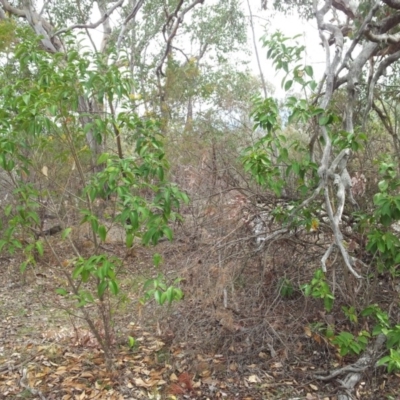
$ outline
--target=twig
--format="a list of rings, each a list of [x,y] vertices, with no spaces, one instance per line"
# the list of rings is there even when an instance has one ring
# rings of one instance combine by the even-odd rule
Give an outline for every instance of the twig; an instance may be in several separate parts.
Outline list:
[[[36,354],[16,365],[10,365],[9,362],[7,362],[1,366],[0,367],[0,373],[2,372],[9,371],[13,371],[32,361],[41,353],[39,352]]]

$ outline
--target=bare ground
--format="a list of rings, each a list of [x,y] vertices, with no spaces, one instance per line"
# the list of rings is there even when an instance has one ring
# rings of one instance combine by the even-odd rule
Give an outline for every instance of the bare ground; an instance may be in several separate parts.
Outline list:
[[[75,308],[70,316],[65,309],[71,310],[71,303],[56,294],[55,289],[66,284],[51,266],[56,262],[48,248],[36,267],[28,270],[23,280],[18,270],[21,256],[1,257],[0,264],[1,285],[0,293],[0,399],[185,399],[335,399],[339,388],[338,381],[321,382],[313,376],[353,362],[357,356],[340,357],[337,350],[322,333],[327,323],[332,324],[336,332],[347,330],[356,334],[360,329],[369,327],[370,321],[359,319],[358,324],[350,324],[341,310],[349,283],[344,281],[340,264],[328,277],[337,289],[335,309],[327,316],[320,301],[304,297],[299,289],[300,285],[309,281],[324,251],[324,245],[309,237],[288,237],[274,241],[261,251],[256,248],[240,218],[226,219],[226,209],[222,216],[215,204],[208,204],[199,216],[193,209],[184,226],[176,227],[176,240],[172,243],[163,242],[156,249],[164,258],[162,272],[169,278],[181,277],[186,299],[167,310],[150,303],[141,307],[138,301],[144,280],[155,273],[150,261],[155,250],[138,247],[127,253],[122,244],[107,243],[103,250],[125,259],[121,274],[121,295],[115,305],[115,323],[114,370],[107,373],[101,351]],[[358,399],[399,399],[399,376],[386,374],[384,367],[368,371],[355,393]],[[396,319],[398,294],[395,290],[395,283],[379,275],[373,294],[367,300],[389,307]],[[53,246],[64,259],[69,257],[59,237],[55,235],[51,238]],[[282,296],[282,286],[286,281],[293,287],[289,295]],[[357,293],[357,304],[361,304],[360,296],[366,296],[366,289]],[[128,347],[129,335],[137,341],[133,348]],[[81,251],[90,245],[81,242]]]

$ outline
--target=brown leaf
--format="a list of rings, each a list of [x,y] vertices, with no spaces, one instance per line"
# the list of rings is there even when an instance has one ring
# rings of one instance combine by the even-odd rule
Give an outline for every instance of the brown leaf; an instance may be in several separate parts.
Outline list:
[[[150,382],[145,382],[143,379],[139,378],[135,378],[134,381],[135,385],[139,387],[150,388],[154,386],[154,384]]]

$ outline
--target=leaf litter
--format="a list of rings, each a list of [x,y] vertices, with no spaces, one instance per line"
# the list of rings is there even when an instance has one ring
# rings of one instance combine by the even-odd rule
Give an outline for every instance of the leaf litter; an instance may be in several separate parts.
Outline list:
[[[170,343],[167,335],[161,336],[158,323],[147,323],[142,326],[138,322],[124,319],[117,322],[119,331],[114,350],[114,371],[107,372],[103,355],[90,331],[77,323],[72,325],[60,308],[54,306],[59,300],[54,292],[57,283],[49,272],[37,270],[35,274],[37,281],[33,286],[3,285],[0,291],[0,398],[11,399],[28,398],[45,400],[124,399],[218,399],[247,400],[270,399],[335,399],[334,391],[327,397],[326,391],[308,378],[316,368],[306,360],[291,366],[285,353],[279,352],[272,357],[269,351],[257,351],[250,363],[235,361],[235,355],[240,355],[244,345],[240,343],[229,348],[230,358],[225,354],[210,352],[198,354],[195,344],[189,342]],[[313,340],[319,347],[326,344],[305,325],[303,335],[297,346],[299,354],[303,352],[304,345]],[[9,267],[0,269],[4,283],[9,279],[5,276]],[[131,335],[135,340],[135,345],[129,348],[128,339]]]

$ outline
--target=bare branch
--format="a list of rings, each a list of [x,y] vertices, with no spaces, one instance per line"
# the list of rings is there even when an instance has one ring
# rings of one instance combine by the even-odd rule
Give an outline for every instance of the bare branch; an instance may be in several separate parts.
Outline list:
[[[372,19],[374,15],[378,10],[380,6],[380,0],[377,0],[374,5],[370,10],[368,14],[361,25],[352,42],[349,48],[344,57],[342,64],[337,73],[337,75],[340,73],[343,68],[347,68],[348,66],[349,61],[354,50],[357,45],[361,39],[368,24]]]
[[[15,16],[20,17],[26,17],[26,13],[25,10],[19,9],[10,5],[7,0],[0,0],[0,4],[2,5],[5,12],[8,12]]]
[[[249,8],[250,21],[250,25],[252,32],[252,37],[255,54],[259,71],[259,73],[265,98],[267,98],[267,90],[263,72],[259,56],[256,37],[253,20],[253,15],[249,0],[247,0],[248,10]]]
[[[400,0],[383,0],[383,4],[384,3],[390,7],[394,9],[396,9],[400,10]]]
[[[366,30],[365,32],[365,36],[371,41],[377,43],[383,42],[392,44],[396,44],[400,42],[400,33],[394,34],[376,34],[372,32],[370,31],[372,30]]]
[[[65,33],[70,31],[74,29],[81,29],[85,28],[90,29],[94,29],[98,27],[101,24],[119,7],[124,3],[124,0],[119,0],[116,4],[103,14],[101,18],[96,22],[91,24],[76,24],[69,27],[63,28],[54,33],[53,36],[57,36],[61,34],[61,33]]]
[[[367,106],[364,113],[364,120],[366,120],[369,112],[371,109],[373,102],[374,92],[375,86],[378,80],[385,72],[388,66],[389,66],[395,62],[400,58],[400,50],[386,57],[380,64],[372,79],[368,88],[368,101]]]
[[[39,13],[40,16],[42,16],[44,12],[47,8],[49,4],[50,0],[46,1],[44,1],[43,4],[41,11]]]
[[[400,13],[396,11],[396,13],[390,15],[381,21],[377,26],[379,28],[379,32],[382,33],[388,32],[391,29],[397,26],[400,21]]]
[[[348,160],[351,154],[351,149],[343,149],[331,164],[332,143],[325,126],[320,126],[320,135],[324,138],[325,145],[318,172],[320,179],[318,190],[324,189],[325,205],[326,209],[334,236],[334,243],[328,248],[321,261],[323,270],[326,270],[326,262],[333,250],[335,246],[339,249],[348,270],[358,279],[362,278],[353,268],[355,260],[349,255],[343,244],[343,236],[339,227],[342,218],[346,197],[346,191],[351,190],[351,181],[346,168]],[[314,12],[316,16],[319,32],[326,54],[326,90],[320,101],[320,106],[325,110],[330,103],[335,86],[335,78],[339,65],[341,61],[344,41],[342,32],[337,26],[330,24],[324,22],[324,17],[332,6],[332,0],[325,0],[322,8],[318,10],[318,0],[314,0]],[[346,125],[352,132],[353,104],[355,94],[354,85],[358,78],[358,74],[349,71],[347,82],[348,96],[348,101]],[[329,181],[333,181],[333,185],[336,190],[337,205],[335,214],[332,208],[332,201],[330,197],[328,187]],[[331,61],[330,47],[327,39],[322,31],[329,31],[333,36],[335,40],[335,55]],[[316,190],[311,197],[312,198],[316,196]]]
[[[355,19],[356,7],[354,7],[351,1],[345,0],[332,0],[332,3],[333,7],[341,11],[346,14],[349,18],[354,19]]]
[[[144,0],[139,0],[132,11],[126,18],[122,25],[118,38],[117,43],[117,49],[118,53],[121,46],[123,37],[126,30],[128,24],[130,20],[134,18],[140,9],[143,4]]]
[[[180,2],[174,13],[169,15],[166,24],[164,24],[163,32],[165,33],[166,29],[168,25],[172,20],[175,15],[176,18],[171,30],[171,32],[166,40],[166,47],[163,55],[156,69],[157,75],[164,75],[162,68],[165,61],[170,51],[173,39],[175,37],[179,27],[183,20],[186,13],[187,13],[198,4],[203,4],[205,0],[195,0],[185,8],[178,14],[179,9],[183,2],[184,1]]]

